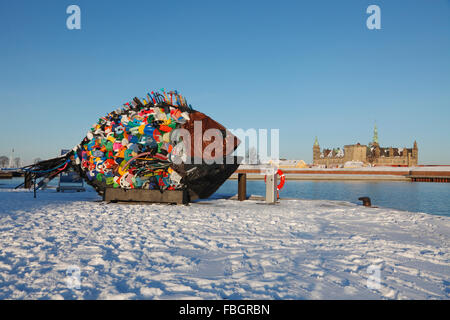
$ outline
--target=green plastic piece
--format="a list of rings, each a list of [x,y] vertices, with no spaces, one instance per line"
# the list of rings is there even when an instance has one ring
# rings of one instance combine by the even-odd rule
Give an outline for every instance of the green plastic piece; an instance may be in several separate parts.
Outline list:
[[[168,126],[173,129],[175,129],[177,124],[175,122],[171,122]]]
[[[107,141],[105,146],[107,151],[113,151],[113,143],[111,141]]]
[[[131,149],[127,149],[124,153],[124,162],[121,163],[124,165],[134,156],[131,155],[133,151]]]

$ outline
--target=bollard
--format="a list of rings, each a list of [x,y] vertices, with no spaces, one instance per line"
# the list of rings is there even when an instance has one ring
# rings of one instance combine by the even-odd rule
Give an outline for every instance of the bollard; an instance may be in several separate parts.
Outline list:
[[[371,199],[368,197],[361,197],[357,199],[363,202],[363,206],[370,207],[371,207]]]
[[[277,200],[277,175],[275,171],[276,170],[270,169],[266,171],[266,203],[275,203]]]
[[[246,200],[246,174],[244,173],[239,173],[238,176],[238,200],[241,201],[242,201]]]

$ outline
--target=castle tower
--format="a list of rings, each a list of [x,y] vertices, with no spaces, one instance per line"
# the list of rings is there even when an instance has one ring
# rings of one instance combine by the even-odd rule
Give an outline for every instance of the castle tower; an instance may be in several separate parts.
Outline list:
[[[313,147],[313,164],[318,160],[320,159],[320,148],[317,137],[316,135],[315,141]]]
[[[375,122],[374,129],[373,141],[373,145],[379,145],[378,134],[378,130]]]
[[[412,165],[417,165],[418,163],[418,146],[416,141],[414,141],[414,143],[412,153]]]

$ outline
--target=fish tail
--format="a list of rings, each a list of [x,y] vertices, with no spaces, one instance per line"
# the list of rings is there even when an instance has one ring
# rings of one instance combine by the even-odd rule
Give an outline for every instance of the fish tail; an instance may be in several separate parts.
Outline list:
[[[71,151],[66,154],[62,156],[58,157],[37,162],[32,165],[27,166],[21,169],[27,174],[31,174],[34,180],[42,179],[39,183],[38,188],[45,183],[46,184],[61,173],[67,170],[72,167],[72,162],[74,154],[74,151]]]

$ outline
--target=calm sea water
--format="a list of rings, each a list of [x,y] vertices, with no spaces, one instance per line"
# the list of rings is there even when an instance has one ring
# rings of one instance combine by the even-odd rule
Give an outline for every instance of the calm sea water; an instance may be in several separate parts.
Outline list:
[[[358,204],[363,203],[357,199],[363,196],[371,197],[372,205],[376,206],[416,212],[421,212],[439,215],[450,216],[450,183],[403,182],[349,181],[287,181],[279,196],[283,198],[317,199],[349,201]],[[227,196],[232,196],[237,194],[237,180],[228,180],[224,184],[211,198],[217,198]],[[265,185],[264,181],[247,181],[247,194],[258,195],[265,195]],[[11,188],[23,182],[23,178],[16,178],[9,180],[0,180],[0,188]],[[54,186],[57,184],[57,178],[50,183]]]
[[[365,195],[371,198],[372,205],[376,206],[416,212],[421,212],[439,215],[450,216],[450,183],[403,182],[367,181],[287,181],[284,187],[280,192],[280,197],[290,198],[313,199],[340,200],[359,204],[363,203],[357,199]],[[247,181],[247,195],[265,195],[265,185],[264,181]],[[216,192],[215,196],[224,196],[237,194],[237,180],[229,180]]]

